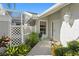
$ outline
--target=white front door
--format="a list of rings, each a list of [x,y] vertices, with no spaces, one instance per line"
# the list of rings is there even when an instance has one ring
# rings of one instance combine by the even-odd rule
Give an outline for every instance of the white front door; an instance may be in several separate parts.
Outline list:
[[[45,35],[45,37],[48,37],[48,21],[46,20],[40,20],[40,33],[43,35]]]

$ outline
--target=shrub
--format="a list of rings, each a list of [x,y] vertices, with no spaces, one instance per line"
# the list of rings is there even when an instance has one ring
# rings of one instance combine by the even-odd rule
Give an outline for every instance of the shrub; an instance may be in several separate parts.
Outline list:
[[[29,37],[27,38],[25,43],[31,46],[32,49],[39,41],[39,35],[37,33],[33,32],[27,36]]]
[[[26,55],[31,49],[31,47],[27,45],[23,44],[22,44],[18,46],[18,52],[19,54],[17,55]]]
[[[64,56],[73,56],[73,52],[74,51],[70,50],[65,53],[64,52]]]
[[[68,45],[67,43],[69,50],[70,51],[66,52],[66,56],[68,54],[69,56],[69,54],[73,56],[75,55],[79,55],[78,53],[79,51],[79,42],[75,40],[68,42]]]
[[[63,56],[63,53],[62,48],[58,48],[56,49],[55,50],[55,55],[58,56]]]
[[[18,54],[17,49],[18,51],[18,47],[14,46],[8,46],[6,50],[5,54],[9,56],[16,56]]]
[[[70,49],[76,52],[79,47],[79,42],[75,40],[73,41],[68,42],[68,44],[67,44],[69,49]]]
[[[61,45],[56,42],[52,43],[52,49],[51,47],[52,52],[51,50],[52,54],[53,55],[57,55],[57,53],[56,49],[61,48],[59,47],[63,47]]]
[[[67,47],[62,47],[63,56],[65,56],[65,53],[69,51],[69,48]]]
[[[75,40],[73,41],[71,41],[67,43],[67,47],[62,47],[64,46],[60,47],[57,47],[55,50],[55,55],[58,56],[78,56],[79,54],[79,42]]]
[[[6,52],[5,50],[5,55],[10,56],[16,56],[23,55],[27,55],[27,54],[30,50],[31,49],[30,46],[23,44],[22,44],[18,46],[8,46]]]

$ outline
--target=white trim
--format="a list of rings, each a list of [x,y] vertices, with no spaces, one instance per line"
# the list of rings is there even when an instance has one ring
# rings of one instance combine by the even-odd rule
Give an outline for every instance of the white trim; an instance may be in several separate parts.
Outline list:
[[[22,20],[23,22],[23,17],[21,13],[21,33],[22,39],[22,43],[24,43],[24,39],[23,34],[24,36],[23,31],[23,24]]]
[[[25,14],[31,17],[32,17],[32,14],[24,11],[23,14]]]
[[[10,28],[9,29],[9,35],[11,40],[11,25],[12,17],[9,21],[10,25],[9,23]],[[12,42],[10,39],[10,47]]]
[[[21,25],[13,25],[10,27],[21,27]]]
[[[39,18],[47,16],[53,13],[54,13],[62,8],[67,5],[71,3],[59,3],[57,4],[56,4],[51,7],[42,13],[37,16],[41,17]]]

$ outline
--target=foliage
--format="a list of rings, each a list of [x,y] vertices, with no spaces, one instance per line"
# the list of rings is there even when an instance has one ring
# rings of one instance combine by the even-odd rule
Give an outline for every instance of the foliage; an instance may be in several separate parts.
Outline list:
[[[25,43],[31,46],[32,49],[39,41],[39,35],[37,33],[33,32],[27,36],[29,37],[27,38]]]
[[[55,51],[55,55],[59,56],[63,56],[63,53],[62,48],[57,48]]]
[[[17,53],[18,47],[14,46],[8,46],[6,50],[5,54],[9,56],[13,56],[17,55]]]
[[[1,36],[0,41],[0,47],[6,47],[6,44],[8,44],[10,40],[11,39],[7,36]]]
[[[73,54],[73,50],[70,50],[65,53],[63,54],[66,56],[73,56],[77,53],[75,51]]]
[[[77,50],[78,47],[79,49],[79,42],[74,40],[75,41],[68,42],[68,48],[76,52]]]
[[[65,56],[65,52],[66,54],[69,50],[69,48],[65,47],[61,47],[63,55],[64,56]]]
[[[69,50],[70,51],[66,52],[66,56],[68,54],[69,56],[69,52],[72,56],[79,55],[78,51],[79,53],[79,42],[75,40],[74,40],[70,42],[68,42],[68,46]]]
[[[5,52],[0,54],[1,56],[5,55],[6,56],[20,56],[24,55],[24,56],[28,54],[28,53],[39,41],[39,37],[37,33],[33,32],[30,34],[29,34],[28,38],[25,44],[21,44],[17,46],[14,46],[10,45],[6,46],[6,51]],[[0,43],[5,42],[9,42],[10,40],[10,38],[8,36],[4,37],[6,36],[2,36],[1,40],[0,38]],[[5,45],[5,44],[4,43],[4,45]]]
[[[69,49],[65,47],[60,47],[55,50],[55,55],[58,56],[64,56],[64,55],[68,50],[69,52]]]
[[[25,55],[29,52],[31,48],[29,48],[31,47],[24,44],[22,44],[18,46],[8,46],[6,52],[5,50],[5,55],[10,56],[14,56]]]
[[[31,47],[27,45],[23,44],[22,44],[18,46],[18,52],[19,54],[17,55],[26,55],[31,49]]]
[[[63,47],[63,46],[55,48],[53,49],[55,49],[54,52],[56,56],[79,56],[79,42],[75,40],[73,41],[71,41],[67,43],[67,47]]]
[[[0,47],[6,47],[6,49],[4,53],[0,53],[0,56],[4,56],[2,55],[9,56],[14,56],[27,55],[30,50],[39,42],[39,35],[37,33],[33,32],[32,33],[28,35],[28,39],[26,40],[25,44],[21,44],[17,46],[7,45],[5,44],[8,44],[10,40],[11,39],[7,36],[2,36],[0,40]]]
[[[61,45],[57,42],[53,42],[52,45],[52,49],[51,47],[52,53],[52,55],[56,55],[57,52],[55,52],[56,49],[61,47]]]

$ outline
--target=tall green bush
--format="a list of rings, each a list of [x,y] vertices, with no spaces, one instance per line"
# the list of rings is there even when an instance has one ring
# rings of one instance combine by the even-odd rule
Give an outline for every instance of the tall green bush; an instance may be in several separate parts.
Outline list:
[[[27,38],[25,43],[29,45],[33,48],[39,41],[39,35],[37,33],[33,32],[30,34],[29,34]]]

